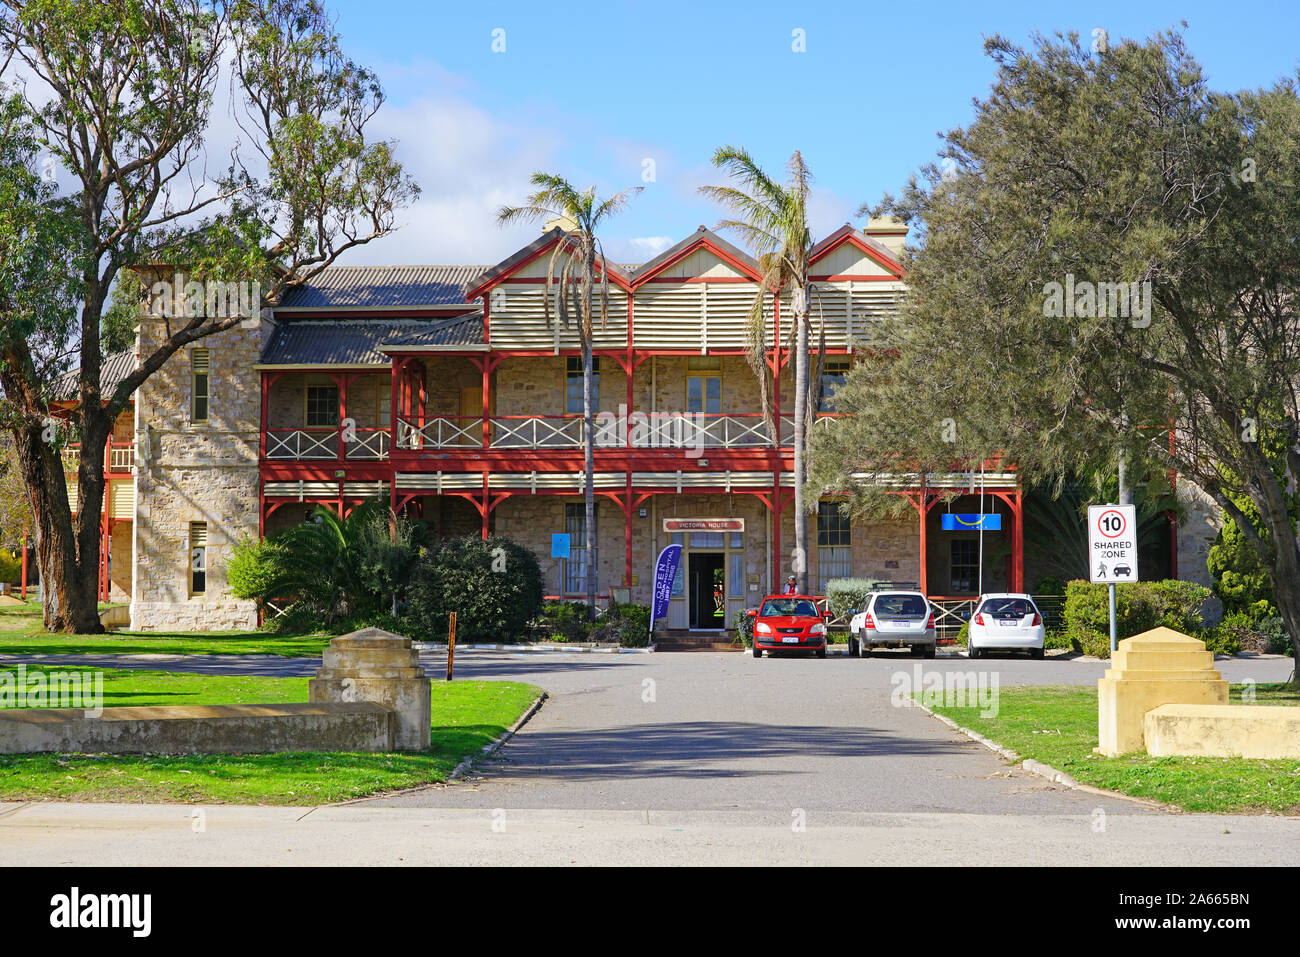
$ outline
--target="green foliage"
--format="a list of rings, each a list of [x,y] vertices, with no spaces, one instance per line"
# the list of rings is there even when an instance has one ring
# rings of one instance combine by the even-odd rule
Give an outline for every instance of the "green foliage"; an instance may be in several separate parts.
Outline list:
[[[831,579],[826,584],[827,607],[832,616],[837,618],[850,616],[861,610],[872,590],[879,584],[878,580],[857,578]]]
[[[1214,594],[1222,601],[1226,613],[1241,611],[1257,602],[1271,602],[1273,598],[1270,571],[1260,560],[1254,547],[1248,542],[1242,529],[1232,517],[1225,515],[1223,524],[1207,556],[1207,567],[1212,578]],[[1247,514],[1254,510],[1247,502]]]
[[[572,643],[585,641],[591,624],[588,615],[588,607],[585,602],[558,600],[560,601],[546,601],[542,607],[535,628],[536,635],[543,640],[563,641]]]
[[[613,603],[598,620],[597,627],[591,632],[592,640],[604,642],[616,642],[623,647],[647,647],[650,642],[649,628],[650,620],[650,606],[633,603]]]
[[[12,553],[9,549],[0,547],[0,583],[11,583],[19,580],[21,576],[21,560]]]
[[[135,343],[135,330],[139,322],[139,281],[134,271],[122,270],[111,290],[110,302],[101,319],[101,352],[106,356],[131,349]]]
[[[969,470],[990,459],[1016,464],[1022,483],[1055,483],[1074,471],[1111,468],[1121,453],[1138,481],[1172,471],[1191,478],[1221,505],[1236,496],[1255,502],[1271,541],[1292,550],[1295,538],[1286,471],[1298,472],[1300,362],[1290,318],[1279,322],[1274,305],[1300,299],[1294,240],[1300,229],[1294,184],[1300,181],[1300,88],[1289,75],[1262,89],[1214,91],[1177,30],[1093,50],[1075,34],[1037,35],[1026,48],[994,35],[984,45],[998,73],[987,95],[975,103],[971,122],[946,133],[937,158],[869,212],[900,217],[914,228],[904,261],[909,291],[897,319],[873,323],[871,356],[862,356],[836,394],[837,418],[813,432],[811,488],[846,489],[855,514],[903,515],[911,508],[889,481],[859,481],[853,477]],[[1292,635],[1300,634],[1300,575],[1291,563],[1275,563],[1273,589]]]
[[[588,607],[584,602],[570,601],[549,601],[544,603],[532,630],[537,639],[575,643],[584,642],[617,643],[623,647],[647,647],[650,640],[650,606],[633,603],[612,603],[595,621],[588,618]]]
[[[1208,630],[1201,636],[1211,650],[1224,654],[1235,654],[1241,651],[1270,654],[1290,654],[1290,643],[1281,619],[1265,601],[1245,611],[1228,612],[1220,624]]]
[[[357,505],[343,520],[323,505],[314,509],[308,521],[261,543],[244,541],[236,545],[227,573],[235,597],[274,602],[287,613],[267,623],[283,631],[333,630],[377,624],[383,615],[391,618],[393,602],[403,593],[416,566],[424,531],[423,524],[393,518],[386,502],[375,498]]]
[[[963,646],[967,646],[969,642],[970,621],[967,618],[963,623],[954,640],[957,645]]]
[[[1211,593],[1208,589],[1190,582],[1166,580],[1117,585],[1116,593],[1116,627],[1118,641],[1161,625],[1195,637],[1204,625],[1199,610]],[[1073,580],[1067,585],[1063,620],[1063,635],[1075,649],[1097,657],[1109,658],[1109,618],[1108,585]]]
[[[421,636],[442,640],[447,639],[450,613],[457,612],[457,642],[516,643],[524,637],[529,622],[537,616],[542,606],[543,578],[536,558],[529,549],[511,540],[495,537],[484,540],[478,536],[445,539],[428,549],[416,566],[407,590],[408,599],[405,620],[410,631]]]

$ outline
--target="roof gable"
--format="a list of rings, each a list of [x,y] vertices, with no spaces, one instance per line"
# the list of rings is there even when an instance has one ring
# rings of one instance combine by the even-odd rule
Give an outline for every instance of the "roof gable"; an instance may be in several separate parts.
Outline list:
[[[850,244],[889,273],[899,279],[903,278],[902,266],[886,246],[847,223],[814,245],[809,256],[809,269],[811,273],[815,264],[846,244]]]
[[[513,275],[554,249],[558,243],[568,241],[566,231],[556,226],[499,263],[482,271],[470,284],[466,294],[472,299],[477,299],[489,289]],[[630,291],[630,279],[621,266],[606,260],[610,282]],[[596,268],[599,272],[599,261]]]
[[[709,252],[745,277],[756,281],[761,278],[757,263],[752,256],[720,237],[702,225],[695,232],[636,269],[632,279],[633,286],[641,285],[702,249]]]

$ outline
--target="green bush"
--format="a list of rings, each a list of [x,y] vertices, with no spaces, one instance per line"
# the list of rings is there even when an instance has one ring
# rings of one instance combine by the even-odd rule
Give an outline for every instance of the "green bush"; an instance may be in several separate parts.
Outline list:
[[[446,640],[451,611],[457,612],[457,642],[517,643],[525,634],[528,624],[542,608],[543,582],[540,566],[530,549],[507,539],[469,536],[444,540],[426,551],[416,566],[409,585],[405,619],[409,631],[425,637]]]
[[[21,558],[15,556],[13,552],[5,548],[0,548],[0,583],[13,583],[20,580],[22,572]]]
[[[1039,578],[1035,584],[1033,594],[1038,595],[1066,595],[1066,583],[1059,577],[1048,575]]]
[[[967,646],[969,642],[969,636],[970,622],[968,618],[962,625],[954,639],[955,644],[962,646]]]
[[[832,618],[847,618],[862,608],[870,592],[879,584],[878,580],[857,578],[830,579],[826,585],[827,606]]]
[[[539,640],[565,642],[585,642],[594,624],[588,617],[588,607],[585,602],[555,600],[544,602],[534,625],[534,636]]]
[[[632,603],[613,603],[601,618],[602,627],[595,632],[602,635],[599,640],[616,641],[622,647],[647,647],[650,642],[649,628],[651,610],[649,606]]]
[[[1118,584],[1116,599],[1116,637],[1120,640],[1159,626],[1167,627],[1194,636],[1203,630],[1203,623],[1199,609],[1210,594],[1210,590],[1193,583],[1174,580]],[[1108,586],[1073,580],[1067,586],[1063,617],[1063,632],[1071,647],[1086,654],[1109,658]]]
[[[227,565],[227,579],[231,594],[240,599],[253,600],[267,597],[279,573],[279,566],[284,557],[282,545],[273,539],[260,541],[244,538],[236,542]]]
[[[1207,631],[1201,636],[1209,649],[1222,654],[1235,654],[1242,651],[1258,653],[1290,654],[1290,644],[1280,617],[1273,615],[1271,606],[1266,602],[1258,602],[1259,608],[1252,606],[1251,610],[1228,613],[1219,625]]]

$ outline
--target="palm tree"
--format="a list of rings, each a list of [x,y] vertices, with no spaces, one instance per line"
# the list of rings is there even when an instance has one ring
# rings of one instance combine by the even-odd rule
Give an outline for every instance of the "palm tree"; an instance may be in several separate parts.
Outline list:
[[[640,192],[644,187],[628,188],[604,200],[597,199],[594,186],[580,192],[559,175],[537,172],[529,179],[535,190],[519,207],[502,207],[498,213],[498,224],[503,226],[521,222],[559,221],[566,234],[551,253],[544,295],[546,323],[550,327],[552,289],[558,286],[558,314],[567,327],[571,314],[576,314],[583,364],[583,443],[585,459],[585,527],[584,560],[588,613],[594,616],[595,604],[594,426],[593,366],[594,302],[597,298],[601,327],[607,326],[609,298],[608,265],[595,229],[606,219],[623,209],[632,194]],[[556,265],[562,254],[567,255],[560,267],[560,276],[556,278]]]
[[[737,218],[721,221],[716,228],[736,231],[753,250],[762,276],[748,318],[748,362],[759,382],[762,413],[775,443],[779,443],[779,426],[773,420],[768,381],[765,302],[788,286],[792,312],[791,345],[795,361],[794,462],[795,514],[795,550],[792,567],[802,593],[807,593],[807,508],[804,489],[807,470],[806,451],[810,404],[815,408],[821,375],[810,376],[810,322],[808,264],[813,245],[807,219],[807,204],[811,174],[797,150],[787,163],[788,181],[783,184],[775,182],[744,149],[726,145],[717,150],[712,158],[714,166],[727,172],[737,186],[701,186],[700,191],[734,212]]]

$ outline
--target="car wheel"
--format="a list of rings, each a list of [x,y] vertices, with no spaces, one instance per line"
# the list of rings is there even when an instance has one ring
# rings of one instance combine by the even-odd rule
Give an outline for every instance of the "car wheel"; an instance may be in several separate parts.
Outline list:
[[[865,640],[865,636],[860,636],[858,647],[858,654],[860,658],[864,658],[868,657],[870,648],[869,647]]]
[[[909,653],[914,657],[924,657],[924,646],[920,645],[911,645],[909,648]]]
[[[923,647],[923,657],[927,659],[934,659],[936,656],[936,644],[929,644]]]
[[[1045,657],[1045,649],[1041,648],[1031,650],[1031,657],[1036,660],[1043,660]]]
[[[968,659],[974,660],[979,658],[979,651],[972,645],[968,645]]]
[[[816,652],[818,658],[825,659],[827,656],[827,650],[824,646]]]
[[[758,646],[754,646],[752,650],[754,658],[759,658],[763,657],[763,651]]]
[[[848,643],[848,652],[849,656],[857,656],[859,653],[859,643],[857,639],[850,637]]]

